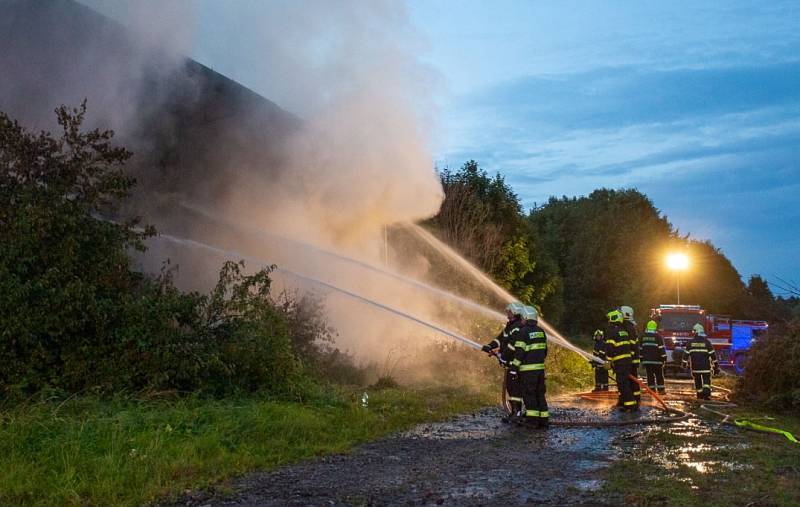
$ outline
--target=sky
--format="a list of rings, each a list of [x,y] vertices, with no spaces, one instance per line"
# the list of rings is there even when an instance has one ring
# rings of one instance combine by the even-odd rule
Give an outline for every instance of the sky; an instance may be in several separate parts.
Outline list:
[[[779,278],[800,282],[796,255],[800,254],[800,34],[800,2],[664,2],[630,1],[626,2],[440,1],[414,0],[410,5],[411,20],[428,42],[424,61],[443,76],[445,90],[440,96],[434,156],[440,166],[456,167],[473,158],[490,173],[501,171],[527,208],[546,202],[549,196],[586,195],[596,188],[636,188],[648,195],[683,235],[710,240],[727,255],[744,278],[757,273],[772,283]]]
[[[546,202],[550,196],[581,196],[599,188],[636,188],[648,195],[681,234],[712,242],[728,256],[744,279],[758,273],[771,283],[781,279],[800,284],[800,270],[795,260],[800,248],[800,1],[643,1],[407,0],[388,1],[386,27],[368,27],[393,34],[380,40],[395,40],[426,69],[417,98],[430,120],[429,147],[436,165],[456,168],[472,158],[491,174],[502,172],[527,209]],[[331,3],[307,0],[300,4],[323,11],[321,16],[307,16],[291,2],[273,1],[268,14],[260,0],[196,0],[189,2],[197,25],[189,55],[303,117],[311,95],[341,69],[335,65],[322,72],[293,57],[293,48],[324,53],[331,48],[315,45],[314,32],[336,32],[334,25],[346,26],[362,4],[356,0]],[[306,75],[282,87],[282,75]]]

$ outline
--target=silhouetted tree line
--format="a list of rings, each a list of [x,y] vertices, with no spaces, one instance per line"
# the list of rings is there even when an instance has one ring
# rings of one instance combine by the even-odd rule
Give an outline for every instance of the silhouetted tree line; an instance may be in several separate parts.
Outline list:
[[[775,298],[765,280],[754,274],[746,285],[727,257],[709,241],[698,241],[680,233],[644,194],[634,189],[599,189],[584,197],[551,197],[548,202],[524,213],[517,195],[500,174],[491,177],[472,160],[457,170],[443,169],[440,174],[446,196],[440,212],[428,223],[443,239],[458,249],[522,300],[538,305],[546,318],[570,334],[588,334],[601,324],[607,311],[621,304],[632,305],[639,320],[645,319],[651,308],[660,304],[676,302],[676,274],[666,269],[665,256],[669,251],[683,251],[690,257],[690,268],[680,275],[680,296],[682,304],[699,304],[714,314],[726,314],[738,318],[766,319],[775,324],[789,321],[797,310],[797,299]]]

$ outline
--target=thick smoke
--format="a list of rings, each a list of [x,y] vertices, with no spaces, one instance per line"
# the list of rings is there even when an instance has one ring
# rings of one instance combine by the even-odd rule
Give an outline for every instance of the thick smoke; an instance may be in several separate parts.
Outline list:
[[[435,297],[321,252],[320,248],[425,279],[432,264],[416,245],[401,244],[391,225],[422,220],[437,212],[443,193],[427,146],[436,77],[418,61],[422,43],[411,28],[403,4],[392,1],[324,1],[197,4],[170,2],[89,3],[120,22],[119,26],[68,0],[59,0],[44,7],[37,2],[15,2],[9,33],[24,21],[35,34],[3,41],[20,54],[39,55],[40,66],[12,56],[0,57],[0,69],[16,78],[1,83],[4,101],[25,120],[42,121],[59,103],[76,104],[86,96],[95,125],[114,128],[135,152],[132,168],[140,181],[130,211],[142,214],[163,233],[194,239],[278,265],[361,294],[456,330],[462,320],[460,312]],[[330,292],[325,299],[342,347],[378,363],[427,341],[432,336],[413,324]],[[153,241],[144,266],[155,271],[166,256],[179,265],[178,281],[188,288],[206,289],[213,281],[222,259],[162,239]],[[223,63],[217,70],[249,85],[269,101],[181,55]],[[276,282],[286,288],[317,289],[293,278],[276,274]]]

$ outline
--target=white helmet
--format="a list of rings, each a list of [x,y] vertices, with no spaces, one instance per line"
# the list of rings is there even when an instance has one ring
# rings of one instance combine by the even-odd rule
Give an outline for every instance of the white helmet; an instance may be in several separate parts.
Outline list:
[[[693,326],[693,330],[697,336],[706,336],[705,329],[703,325],[699,323],[698,323]]]
[[[625,305],[621,306],[620,307],[620,311],[623,315],[624,320],[632,320],[634,315],[634,311],[632,307]]]
[[[524,312],[522,315],[523,319],[527,320],[538,321],[538,312],[535,307],[531,306],[524,306]]]
[[[515,301],[510,303],[505,307],[506,311],[514,315],[523,316],[524,318],[524,313],[525,307],[522,303]]]

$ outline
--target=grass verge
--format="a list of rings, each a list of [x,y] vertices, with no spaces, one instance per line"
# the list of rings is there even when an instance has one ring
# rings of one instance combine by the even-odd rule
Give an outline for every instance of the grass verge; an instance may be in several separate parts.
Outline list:
[[[401,430],[421,422],[441,419],[496,402],[494,394],[457,391],[452,388],[426,389],[389,389],[369,392],[368,408],[363,408],[361,400],[362,392],[343,393],[305,404],[251,399],[225,400],[184,399],[173,401],[102,400],[90,398],[78,398],[59,403],[45,402],[16,407],[0,414],[0,505],[139,505],[166,498],[188,489],[204,488],[249,470],[275,467],[310,457],[347,451],[356,444]]]
[[[692,411],[703,417],[703,421],[655,428],[647,432],[625,451],[625,455],[610,466],[605,487],[605,492],[623,496],[626,503],[643,506],[660,505],[743,505],[800,505],[800,445],[792,443],[782,436],[743,430],[727,425],[717,424],[722,418],[697,409]],[[781,428],[800,436],[800,418],[789,416],[775,416],[774,420],[756,421],[767,426]],[[760,418],[766,414],[756,407],[725,407],[718,410],[738,418]]]

